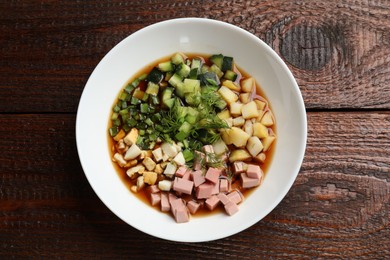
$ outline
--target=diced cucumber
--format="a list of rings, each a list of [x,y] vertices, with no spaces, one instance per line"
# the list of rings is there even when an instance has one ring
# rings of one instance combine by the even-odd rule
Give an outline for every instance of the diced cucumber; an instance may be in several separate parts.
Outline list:
[[[185,79],[184,82],[184,94],[189,93],[193,93],[200,92],[201,88],[200,87],[200,81],[195,79]]]
[[[206,73],[199,75],[200,84],[203,86],[209,85],[213,85],[218,86],[220,83],[220,81],[216,73],[212,72],[206,72]]]
[[[220,68],[222,68],[223,60],[224,56],[222,54],[218,54],[216,55],[212,55],[209,59],[211,62]]]
[[[189,136],[189,135],[191,131],[192,125],[189,123],[185,121],[184,121],[182,125],[180,126],[179,131],[175,136],[175,137],[178,141],[182,141]]]
[[[160,71],[165,72],[172,71],[174,70],[174,66],[173,65],[170,61],[167,61],[165,62],[160,63],[156,66],[158,67]]]
[[[234,72],[230,70],[227,70],[224,75],[223,77],[226,79],[230,80],[234,82],[236,80],[238,75]]]
[[[201,94],[199,93],[186,93],[185,95],[185,99],[188,104],[192,106],[198,106],[201,101]]]
[[[192,107],[188,107],[187,112],[187,114],[185,118],[186,121],[191,124],[195,124],[197,122],[199,113],[197,110]]]
[[[233,70],[233,59],[232,57],[224,56],[223,59],[221,70],[224,72],[228,70]]]
[[[188,77],[190,79],[197,79],[199,72],[198,74],[198,69],[196,68],[192,69],[191,69],[189,74]]]
[[[177,88],[179,86],[183,85],[183,81],[182,77],[175,73],[169,80],[168,82],[174,87]]]
[[[210,68],[210,71],[215,73],[218,77],[219,78],[221,78],[224,74],[221,70],[217,65],[213,64]]]
[[[201,69],[200,73],[204,74],[205,73],[210,71],[210,67],[209,66],[204,64]]]
[[[163,102],[168,108],[172,108],[175,102],[176,98],[170,98],[163,101]]]
[[[190,71],[190,67],[187,65],[183,63],[180,63],[177,67],[175,73],[176,71],[176,75],[177,74],[183,78],[187,77],[189,75]]]
[[[186,162],[192,161],[194,158],[194,153],[189,150],[190,149],[186,149],[182,152],[183,154],[183,156]]]
[[[115,136],[118,134],[119,130],[117,126],[114,126],[110,128],[109,131],[110,136],[114,137]]]
[[[203,61],[202,60],[198,58],[195,58],[192,60],[191,69],[196,69],[194,68],[200,69],[202,65]]]
[[[179,53],[175,53],[177,54],[174,54],[171,58],[172,63],[176,65],[179,65],[180,63],[184,63],[184,57]]]
[[[158,68],[154,67],[156,68],[153,68],[151,72],[148,75],[146,79],[148,81],[150,81],[157,84],[162,80],[164,76],[163,72],[161,72]]]
[[[159,91],[159,85],[150,81],[151,82],[148,82],[146,91],[144,91],[148,94],[152,95],[157,96]]]

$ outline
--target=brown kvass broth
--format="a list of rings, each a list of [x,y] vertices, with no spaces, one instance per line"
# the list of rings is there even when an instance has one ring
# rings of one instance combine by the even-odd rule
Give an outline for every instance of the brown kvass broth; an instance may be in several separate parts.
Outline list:
[[[152,206],[150,202],[150,194],[148,191],[147,187],[136,193],[130,191],[131,186],[136,185],[136,178],[133,180],[128,177],[126,173],[126,169],[120,167],[116,162],[111,162],[122,181],[133,195],[148,205],[163,213],[167,213],[160,211],[160,205]],[[170,59],[171,55],[157,60],[146,66],[131,77],[124,85],[121,89],[122,89],[131,82],[143,74],[148,74],[157,64]],[[267,171],[271,164],[274,152],[274,148],[275,144],[271,144],[271,149],[265,152],[266,158],[265,163],[260,164],[254,160],[250,161],[245,162],[259,165],[266,176]],[[267,104],[265,109],[270,109],[272,112],[271,106],[268,102],[264,92],[260,87],[256,80],[256,91],[251,98],[263,101]],[[256,188],[247,189],[241,188],[240,179],[236,178],[232,183],[231,188],[233,190],[235,189],[240,191],[244,198],[247,198]],[[223,207],[218,207],[212,211],[209,210],[201,204],[201,206],[194,216],[196,217],[213,214],[223,211]],[[234,72],[238,75],[235,83],[238,83],[251,76],[235,64],[234,67]],[[211,62],[207,59],[209,55],[189,53],[191,54],[185,53],[186,57],[192,59],[196,57],[203,59],[205,64],[211,66]],[[107,133],[108,145],[110,154],[110,158],[112,158],[115,152],[114,141],[112,137]],[[272,132],[276,134],[276,120],[274,120],[275,123],[270,127],[268,127]],[[191,195],[185,195],[181,198],[187,201],[192,200]],[[146,86],[145,82],[143,80],[140,85],[141,90],[145,90]],[[112,127],[112,122],[109,117],[108,124],[108,128]],[[116,98],[112,107],[114,107],[118,98]],[[229,149],[233,145],[228,145]]]

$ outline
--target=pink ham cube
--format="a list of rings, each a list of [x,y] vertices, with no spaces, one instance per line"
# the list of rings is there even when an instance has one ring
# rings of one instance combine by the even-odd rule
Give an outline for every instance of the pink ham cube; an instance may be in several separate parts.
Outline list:
[[[230,202],[231,202],[227,196],[223,193],[219,193],[217,196],[220,201],[221,201],[223,205],[225,205]]]
[[[187,172],[183,175],[182,179],[189,180],[191,179],[191,172],[187,171],[189,172]]]
[[[261,180],[262,179],[263,173],[259,165],[248,164],[247,172],[246,173],[249,178],[253,178]]]
[[[241,177],[242,185],[243,188],[249,188],[256,187],[256,186],[260,185],[260,179],[255,178],[251,178],[245,173],[241,173]]]
[[[154,206],[158,205],[161,201],[161,197],[160,193],[151,193],[150,196],[151,204]]]
[[[177,170],[175,174],[177,177],[182,177],[190,170],[185,166],[180,166]]]
[[[214,195],[212,196],[205,201],[206,207],[210,210],[214,210],[216,208],[219,203],[219,201],[220,201],[216,195]]]
[[[222,172],[222,170],[216,168],[210,167],[207,171],[205,177],[205,179],[211,182],[216,183],[217,183]]]
[[[227,203],[224,207],[227,214],[231,216],[232,215],[233,215],[239,211],[239,207],[237,206],[238,205],[232,202],[228,202],[230,203]]]
[[[236,204],[240,203],[242,200],[243,199],[241,195],[238,191],[232,191],[231,193],[227,194],[228,199],[232,202]]]
[[[192,181],[181,178],[176,177],[173,184],[173,190],[174,190],[181,193],[187,194],[191,194],[192,192],[193,187],[193,183]]]
[[[148,192],[149,192],[153,194],[153,193],[157,193],[161,191],[160,190],[157,185],[153,185],[148,187]]]
[[[199,199],[205,199],[209,198],[212,194],[213,189],[215,185],[215,184],[208,182],[206,182],[200,185],[196,188],[196,197]]]
[[[168,195],[165,193],[161,193],[161,211],[166,212],[168,212],[170,209],[170,203],[169,205]]]
[[[203,172],[200,170],[196,170],[198,171],[195,171],[191,173],[193,182],[194,182],[194,186],[197,187],[206,181],[205,177],[203,176]]]
[[[194,201],[190,201],[187,203],[187,207],[189,211],[191,214],[195,214],[200,207],[200,204]]]
[[[241,173],[245,171],[244,164],[243,162],[237,161],[233,163],[233,171],[236,175],[237,174]]]
[[[181,223],[188,222],[189,220],[189,216],[188,211],[182,199],[179,198],[175,199],[171,197],[172,198],[170,201],[171,211],[177,223]]]
[[[228,192],[229,190],[229,183],[227,179],[220,179],[220,183],[219,190],[221,192]]]
[[[219,193],[220,192],[219,187],[220,186],[219,181],[217,183],[213,184],[214,186],[213,185],[212,195],[215,195]]]

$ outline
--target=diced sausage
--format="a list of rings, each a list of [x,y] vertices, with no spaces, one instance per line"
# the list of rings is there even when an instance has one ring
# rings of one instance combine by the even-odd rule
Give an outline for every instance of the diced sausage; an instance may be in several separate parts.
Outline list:
[[[151,203],[153,206],[158,205],[161,201],[161,194],[159,193],[153,193],[149,195],[151,196],[150,197]]]
[[[216,208],[220,201],[216,195],[214,195],[212,196],[205,201],[206,207],[210,210],[214,210]]]
[[[232,215],[233,215],[239,211],[239,207],[237,206],[238,205],[232,202],[228,202],[230,203],[227,203],[224,207],[227,214],[231,216]]]
[[[192,192],[193,187],[193,183],[192,181],[181,178],[176,177],[173,184],[173,190],[183,193],[187,194],[191,194]]]
[[[222,202],[222,204],[226,205],[227,203],[231,202],[227,196],[228,195],[223,194],[225,193],[220,193],[217,195],[218,199]]]
[[[191,173],[193,182],[194,182],[195,187],[197,187],[206,181],[205,177],[203,176],[203,172],[200,170],[196,170],[198,171],[194,171]]]
[[[236,191],[232,191],[231,193],[227,194],[228,199],[234,203],[237,204],[241,202],[243,198],[241,197],[240,193]]]
[[[241,173],[245,171],[244,167],[244,163],[240,161],[237,161],[233,163],[233,171],[236,175],[237,174]]]
[[[187,204],[187,207],[189,211],[191,214],[195,214],[200,207],[200,204],[196,202],[191,200],[191,202],[190,200]]]
[[[245,173],[241,173],[241,177],[242,185],[243,188],[251,188],[260,185],[260,179],[253,178],[247,177],[249,176]]]
[[[166,212],[168,212],[170,209],[170,205],[168,199],[168,195],[165,193],[161,193],[161,211]]]
[[[247,172],[246,173],[248,177],[253,178],[260,180],[262,179],[263,175],[263,173],[259,165],[248,164]]]
[[[186,173],[188,170],[189,169],[185,166],[180,166],[177,170],[175,176],[179,177],[183,177]]]
[[[229,183],[227,179],[220,179],[220,186],[219,188],[220,192],[228,192],[229,188]]]
[[[211,181],[209,182],[217,183],[219,179],[220,174],[221,176],[222,171],[221,169],[217,169],[217,168],[210,167],[207,171],[205,177],[205,179]]]
[[[209,182],[206,182],[200,185],[196,188],[196,197],[199,199],[205,199],[209,198],[212,194],[213,189],[215,185],[214,184]]]

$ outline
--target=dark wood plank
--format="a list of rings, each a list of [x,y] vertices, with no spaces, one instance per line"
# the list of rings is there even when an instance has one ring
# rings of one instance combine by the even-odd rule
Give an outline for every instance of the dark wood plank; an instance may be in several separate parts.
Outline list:
[[[299,2],[293,1],[203,1],[199,0],[189,1],[127,1],[115,0],[111,1],[62,1],[53,3],[49,1],[6,1],[1,3],[0,34],[0,112],[75,112],[83,88],[91,72],[105,53],[128,35],[143,27],[159,21],[180,17],[200,16],[229,22],[252,32],[271,46],[285,60],[295,76],[301,88],[307,107],[324,109],[335,108],[367,108],[390,109],[390,20],[388,16],[390,5],[388,1],[355,1],[343,0]]]
[[[207,243],[175,243],[154,238],[134,229],[121,221],[104,206],[93,192],[86,179],[78,161],[74,135],[75,115],[0,115],[0,151],[0,236],[0,258],[19,257],[64,257],[71,258],[92,257],[123,258],[150,258],[173,259],[228,257],[244,259],[265,258],[357,258],[384,259],[390,255],[390,207],[390,112],[375,113],[308,113],[309,133],[307,150],[303,166],[296,182],[282,203],[263,220],[239,234],[220,240]]]

